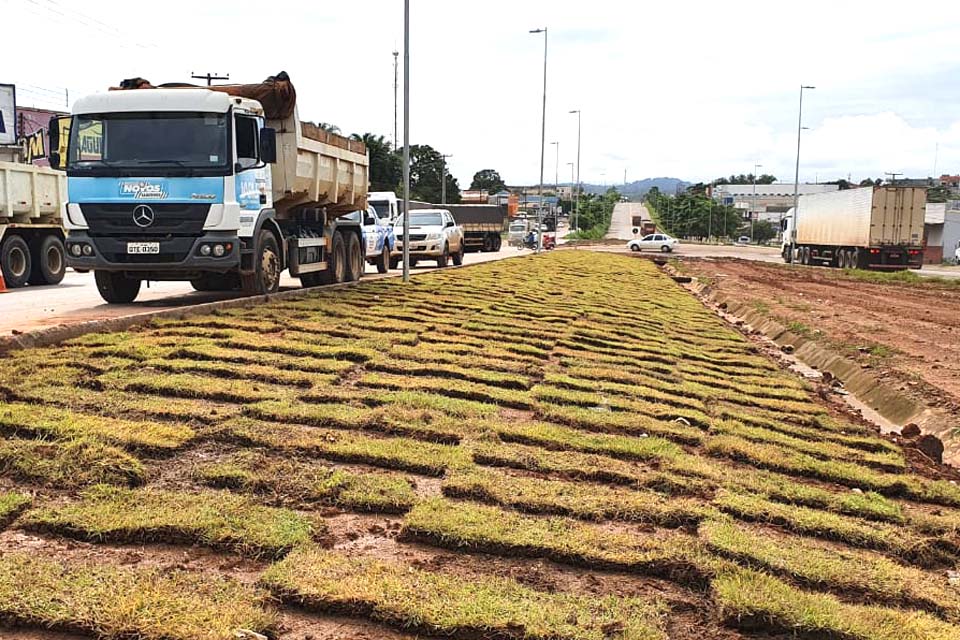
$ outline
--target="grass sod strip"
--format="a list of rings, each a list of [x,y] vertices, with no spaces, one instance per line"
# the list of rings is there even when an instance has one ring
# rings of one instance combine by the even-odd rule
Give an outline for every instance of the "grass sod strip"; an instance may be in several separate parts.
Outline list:
[[[24,494],[8,492],[0,492],[0,530],[4,529],[8,525],[23,511],[31,504],[31,498]]]
[[[717,508],[742,520],[763,523],[776,524],[794,532],[840,542],[856,547],[885,551],[906,561],[924,566],[936,566],[942,563],[952,563],[956,558],[949,552],[949,545],[943,544],[934,537],[925,537],[888,523],[861,520],[806,507],[780,504],[755,496],[729,491],[720,491],[714,503]]]
[[[607,411],[581,407],[540,404],[536,410],[538,417],[553,422],[588,431],[612,434],[622,434],[636,437],[657,436],[684,444],[697,445],[702,443],[705,433],[695,425],[709,423],[709,417],[699,412],[662,406],[657,409],[658,417],[621,412]]]
[[[258,364],[239,364],[189,360],[167,359],[162,361],[152,360],[145,362],[143,366],[159,371],[176,374],[194,374],[229,380],[239,380],[308,388],[314,385],[327,385],[333,383],[338,377],[333,374],[302,373]]]
[[[182,425],[129,420],[77,413],[69,410],[42,405],[18,403],[0,403],[0,431],[15,435],[27,434],[40,437],[62,440],[81,438],[92,438],[100,441],[138,450],[174,450],[187,444],[195,435],[192,429]]]
[[[540,359],[526,359],[512,353],[493,347],[481,350],[473,349],[457,349],[425,348],[421,346],[412,347],[399,345],[392,348],[388,353],[389,357],[399,360],[428,364],[430,363],[462,365],[466,357],[471,365],[491,371],[499,371],[523,376],[536,375],[544,366]]]
[[[637,462],[622,460],[601,455],[573,451],[551,450],[514,443],[508,444],[483,440],[478,440],[470,443],[470,449],[474,462],[480,465],[510,468],[537,472],[564,479],[585,481],[647,488],[669,494],[700,496],[710,493],[714,486],[698,479],[660,472]]]
[[[816,541],[743,526],[732,522],[715,520],[700,524],[699,535],[714,552],[749,566],[784,576],[811,588],[836,592],[842,596],[854,596],[877,603],[923,609],[955,622],[960,621],[960,590],[949,585],[946,575],[927,573],[895,562],[881,555],[843,549]]]
[[[960,487],[947,481],[935,481],[906,474],[889,474],[860,465],[841,461],[823,460],[776,445],[756,443],[732,436],[713,436],[706,442],[705,449],[708,454],[719,457],[726,457],[758,467],[788,474],[819,479],[866,491],[874,491],[886,496],[908,497],[917,501],[950,506],[960,506]]]
[[[581,596],[562,592],[548,593],[531,589],[511,579],[490,576],[478,581],[443,572],[417,569],[396,563],[346,556],[337,552],[308,548],[295,552],[266,571],[261,580],[282,601],[301,605],[310,610],[365,617],[410,632],[470,640],[483,637],[493,640],[658,640],[667,638],[661,626],[666,607],[660,602],[630,598]]]
[[[632,437],[614,434],[585,432],[574,428],[545,422],[492,422],[485,426],[497,434],[502,441],[539,446],[549,450],[572,451],[602,455],[620,459],[647,462],[667,460],[684,453],[682,448],[669,440],[658,437]]]
[[[360,377],[359,384],[369,388],[397,391],[414,391],[438,393],[453,398],[475,401],[524,410],[532,408],[532,402],[528,392],[501,388],[462,380],[454,381],[433,377],[407,377],[398,375],[369,372]]]
[[[454,498],[463,498],[513,508],[526,513],[569,516],[584,520],[601,521],[610,519],[647,524],[670,528],[694,526],[715,511],[705,504],[689,498],[667,498],[650,491],[607,487],[576,482],[512,476],[506,473],[476,468],[454,473],[445,480],[442,487],[444,495]]]
[[[6,624],[59,630],[104,638],[137,638],[143,640],[235,640],[238,628],[269,634],[276,626],[276,615],[267,608],[265,595],[235,581],[211,575],[166,568],[120,568],[98,562],[65,564],[34,554],[8,553],[0,556],[0,617]]]
[[[344,431],[334,431],[294,425],[281,425],[244,418],[234,418],[224,423],[219,437],[248,445],[264,447],[278,451],[295,451],[319,458],[339,462],[368,464],[373,466],[431,476],[442,476],[448,469],[470,463],[467,451],[457,447],[397,437],[371,437]]]
[[[164,542],[198,544],[231,550],[256,557],[277,557],[325,532],[322,523],[309,520],[289,510],[259,506],[245,497],[221,491],[206,491],[194,493],[153,489],[126,489],[99,485],[83,491],[78,502],[36,508],[25,513],[19,520],[20,526],[32,530],[53,532],[84,540],[126,543]]]
[[[159,375],[155,372],[142,371],[137,373],[125,372],[115,372],[98,378],[109,388],[113,388],[165,397],[206,400],[239,404],[291,397],[303,391],[294,387],[235,379],[230,379],[186,373],[166,373]]]
[[[864,452],[858,449],[853,449],[831,442],[816,441],[784,434],[780,432],[762,428],[749,426],[733,421],[717,421],[712,425],[711,432],[719,434],[733,435],[754,442],[778,445],[819,458],[829,460],[839,459],[859,463],[885,471],[896,473],[904,471],[908,467],[901,451],[886,451],[879,453]]]
[[[693,586],[703,586],[716,567],[695,538],[678,532],[658,531],[655,535],[641,536],[610,531],[599,526],[559,517],[548,518],[525,515],[496,507],[436,498],[421,500],[405,517],[402,538],[451,549],[545,558],[572,565],[598,569],[616,569],[665,578]]]
[[[310,342],[263,336],[244,335],[240,337],[221,340],[218,346],[244,351],[263,351],[276,354],[352,361],[358,363],[366,362],[376,356],[376,351],[362,346],[353,346],[338,344],[331,345],[317,344],[317,335],[313,335]]]
[[[956,625],[938,619],[927,613],[843,603],[834,596],[807,592],[789,585],[774,577],[752,570],[740,570],[722,573],[712,583],[713,599],[719,607],[721,616],[731,625],[749,631],[783,632],[806,638],[849,640],[954,640],[958,637]]]
[[[66,489],[73,489],[95,484],[140,485],[146,481],[146,473],[140,461],[124,451],[91,438],[82,438],[76,440],[58,441],[15,439],[0,439],[0,475],[26,482]]]
[[[349,360],[325,359],[310,357],[284,355],[261,351],[252,352],[227,348],[213,344],[197,344],[180,348],[169,355],[173,358],[205,362],[222,363],[249,364],[274,367],[280,369],[300,372],[337,374],[353,367],[356,363]]]
[[[659,391],[650,387],[643,387],[643,396],[637,395],[627,396],[615,393],[609,393],[602,390],[585,392],[562,388],[548,384],[539,384],[531,390],[531,395],[542,403],[569,405],[586,408],[603,407],[620,411],[652,415],[651,412],[662,411],[663,407],[654,408],[650,405],[665,405],[704,412],[705,404],[697,399]]]
[[[447,444],[458,444],[463,431],[450,420],[442,418],[434,420],[430,415],[424,416],[422,412],[395,407],[358,407],[341,404],[312,404],[278,401],[270,401],[244,407],[243,415],[267,421],[333,428],[358,430],[397,435]]]
[[[452,380],[472,382],[515,390],[527,390],[532,384],[529,378],[512,374],[486,370],[480,365],[472,361],[461,363],[470,367],[439,363],[423,364],[397,359],[386,359],[371,362],[366,365],[366,369],[391,374],[410,376],[422,376],[444,378]]]
[[[298,504],[319,503],[333,505],[352,510],[379,513],[404,513],[412,507],[416,498],[413,488],[408,480],[402,476],[374,473],[357,473],[306,464],[301,461],[278,458],[243,451],[222,462],[203,465],[195,472],[199,480],[214,487],[230,489],[246,493],[268,494],[282,501],[291,501]]]
[[[387,391],[354,387],[343,387],[333,386],[321,389],[316,388],[298,398],[302,402],[316,404],[358,404],[372,407],[393,406],[433,413],[439,412],[451,418],[472,418],[498,415],[500,410],[497,405],[469,400],[446,397],[439,392],[435,393],[420,391]]]

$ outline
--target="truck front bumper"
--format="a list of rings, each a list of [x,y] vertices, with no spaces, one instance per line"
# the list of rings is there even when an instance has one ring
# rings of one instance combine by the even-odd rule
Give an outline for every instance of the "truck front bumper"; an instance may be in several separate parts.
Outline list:
[[[87,231],[69,231],[66,242],[67,264],[74,269],[125,272],[156,280],[169,280],[188,279],[199,273],[225,273],[237,269],[240,264],[241,239],[233,232],[208,232],[198,237],[124,238],[99,236],[91,237]],[[213,254],[217,245],[223,247],[223,255],[218,257]],[[203,249],[205,245],[211,248],[208,256]]]
[[[410,243],[410,248],[409,252],[412,257],[424,257],[437,258],[441,256],[443,252],[444,240],[434,241],[415,241]],[[398,241],[395,248],[395,252],[402,253],[403,249],[403,243]]]

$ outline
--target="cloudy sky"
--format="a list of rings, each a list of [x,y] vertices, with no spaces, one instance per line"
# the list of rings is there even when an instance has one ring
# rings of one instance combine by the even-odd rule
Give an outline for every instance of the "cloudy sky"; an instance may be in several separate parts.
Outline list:
[[[453,0],[411,0],[411,140],[451,154],[450,167],[465,188],[476,170],[495,167],[510,184],[539,181],[543,38],[528,30],[549,27],[547,141],[559,141],[560,181],[568,180],[576,149],[576,120],[568,110],[583,110],[582,179],[599,184],[666,175],[694,181],[752,171],[755,164],[785,181],[792,181],[796,144],[798,86],[802,83],[818,87],[805,95],[801,180],[875,177],[891,171],[913,176],[960,172],[960,13],[950,1],[792,2],[632,2],[608,0],[491,0],[469,3]],[[403,47],[402,0],[334,2],[178,0],[150,3],[113,0],[0,0],[5,43],[0,82],[17,83],[21,105],[62,106],[64,89],[73,97],[101,90],[125,77],[142,76],[155,82],[188,81],[191,72],[228,72],[233,80],[252,83],[283,69],[289,72],[297,87],[302,118],[338,124],[345,132],[374,132],[393,137],[393,49]],[[546,180],[554,180],[555,147],[547,145]]]

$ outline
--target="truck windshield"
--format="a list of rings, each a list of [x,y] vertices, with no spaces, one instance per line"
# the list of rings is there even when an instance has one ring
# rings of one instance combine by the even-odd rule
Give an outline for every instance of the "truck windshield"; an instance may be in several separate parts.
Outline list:
[[[441,214],[437,213],[420,213],[413,211],[410,215],[410,224],[419,226],[440,225],[442,224]],[[401,216],[400,222],[402,222],[402,218]]]
[[[390,205],[388,201],[368,201],[369,204],[374,207],[377,213],[380,218],[390,218]]]
[[[68,170],[89,173],[110,173],[119,169],[153,173],[160,169],[171,169],[176,171],[213,170],[223,172],[228,166],[228,115],[224,114],[179,113],[131,113],[75,116],[71,130],[68,152]]]

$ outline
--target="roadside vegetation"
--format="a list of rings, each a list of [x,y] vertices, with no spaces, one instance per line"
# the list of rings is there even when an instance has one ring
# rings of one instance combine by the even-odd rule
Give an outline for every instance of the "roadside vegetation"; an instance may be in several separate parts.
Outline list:
[[[782,369],[646,261],[576,250],[420,275],[408,285],[386,280],[154,324],[116,334],[90,334],[56,347],[22,351],[0,361],[0,625],[17,625],[108,638],[229,640],[254,632],[282,640],[298,629],[325,638],[310,623],[334,615],[343,637],[387,635],[509,640],[685,640],[783,635],[837,640],[954,638],[960,618],[960,593],[950,579],[960,557],[960,487],[946,479],[917,474],[900,446],[818,401],[810,385]]]

